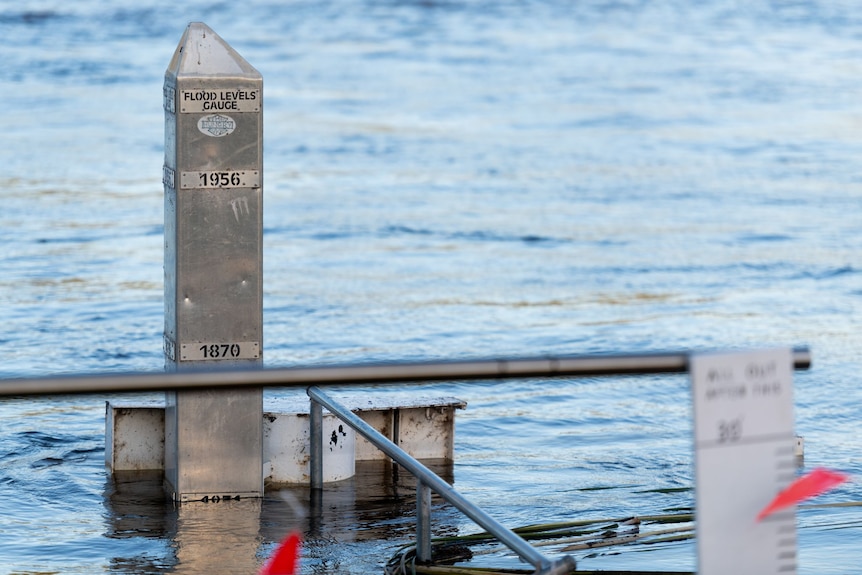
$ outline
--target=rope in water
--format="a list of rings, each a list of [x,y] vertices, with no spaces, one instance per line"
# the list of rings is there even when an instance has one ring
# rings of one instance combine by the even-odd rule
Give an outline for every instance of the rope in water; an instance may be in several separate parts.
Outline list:
[[[553,552],[564,553],[625,545],[646,545],[684,541],[695,538],[694,516],[691,512],[620,518],[593,519],[532,525],[517,528],[512,530],[536,547],[554,547]],[[476,566],[454,565],[467,562],[478,556],[501,553],[501,546],[491,534],[483,533],[436,538],[432,542],[432,564],[416,563],[416,546],[412,544],[401,547],[383,568],[385,575],[507,575],[533,574],[535,570]],[[588,571],[576,570],[575,574],[630,575],[648,574],[655,575],[676,575],[691,574],[691,571]],[[799,510],[851,507],[862,507],[862,501],[799,505]]]
[[[536,547],[556,546],[555,552],[563,553],[636,543],[645,544],[683,540],[694,537],[692,513],[684,513],[610,519],[583,520],[532,525],[517,528],[513,531]],[[535,572],[531,570],[464,566],[452,564],[469,561],[476,556],[500,552],[500,547],[493,536],[485,532],[467,535],[438,538],[432,541],[432,565],[417,564],[415,545],[404,546],[390,560],[383,571],[387,575],[508,575]],[[671,523],[686,524],[669,528],[664,526]],[[635,574],[639,571],[626,571],[627,574]],[[578,570],[579,575],[590,572]],[[663,572],[651,571],[655,575]]]

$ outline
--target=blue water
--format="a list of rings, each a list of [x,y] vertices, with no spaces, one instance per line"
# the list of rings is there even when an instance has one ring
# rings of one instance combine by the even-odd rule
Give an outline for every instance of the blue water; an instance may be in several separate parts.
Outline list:
[[[163,118],[161,90],[165,68],[188,21],[205,21],[259,70],[265,82],[264,353],[267,366],[382,360],[809,345],[814,368],[795,377],[797,431],[806,438],[806,468],[823,465],[859,475],[862,266],[862,170],[862,20],[854,3],[620,2],[270,2],[25,0],[0,6],[0,377],[158,369],[162,368]],[[228,522],[162,504],[153,481],[134,488],[107,477],[103,467],[104,397],[1,401],[0,414],[0,568],[12,573],[250,573],[288,528],[298,522],[307,532],[306,573],[370,573],[412,536],[410,489],[381,495],[353,482],[335,490],[329,513],[312,527],[274,495]],[[692,504],[689,492],[661,494],[646,490],[692,486],[689,392],[684,376],[432,386],[428,391],[456,395],[470,404],[457,418],[455,486],[507,525],[646,513]],[[800,573],[858,573],[859,513],[850,509],[800,512]],[[694,545],[684,544],[578,558],[584,568],[694,568]],[[435,529],[464,532],[475,528],[443,507],[435,510]],[[820,500],[860,501],[860,488],[853,482]],[[213,564],[211,545],[227,550]]]

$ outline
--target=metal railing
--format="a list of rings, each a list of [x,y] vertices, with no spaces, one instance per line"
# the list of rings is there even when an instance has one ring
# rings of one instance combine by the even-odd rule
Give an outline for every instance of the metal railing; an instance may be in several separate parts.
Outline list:
[[[525,561],[534,566],[538,575],[549,575],[569,573],[577,567],[574,558],[567,555],[555,560],[548,559],[522,538],[501,524],[454,490],[449,484],[348,409],[340,405],[315,386],[306,391],[312,401],[311,410],[311,476],[312,488],[322,489],[322,405],[417,478],[417,560],[421,562],[431,562],[430,504],[432,490],[495,537]]]
[[[217,362],[212,370],[124,374],[74,375],[0,380],[0,396],[22,396],[156,391],[238,387],[266,387],[305,388],[309,386],[397,383],[415,381],[433,381],[524,378],[531,377],[572,377],[639,374],[684,373],[688,370],[689,352],[566,356],[438,362],[369,364],[244,370],[234,369],[216,371]],[[808,348],[793,349],[794,368],[806,369],[810,366],[811,358]]]

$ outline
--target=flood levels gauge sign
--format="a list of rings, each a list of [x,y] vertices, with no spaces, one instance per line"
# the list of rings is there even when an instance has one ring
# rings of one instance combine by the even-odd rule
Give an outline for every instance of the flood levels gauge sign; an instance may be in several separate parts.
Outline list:
[[[758,513],[780,492],[794,481],[796,468],[792,378],[793,358],[791,349],[771,349],[750,352],[693,354],[690,365],[694,410],[696,499],[696,528],[699,575],[753,574],[795,574],[797,569],[796,507],[777,512],[758,522]]]

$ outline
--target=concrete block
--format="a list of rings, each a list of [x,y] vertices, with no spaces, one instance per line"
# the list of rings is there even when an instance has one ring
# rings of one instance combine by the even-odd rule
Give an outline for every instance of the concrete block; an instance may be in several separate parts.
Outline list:
[[[165,453],[165,437],[164,430],[165,402],[153,402],[106,402],[106,441],[105,450],[106,466],[112,471],[132,471],[164,469]]]
[[[388,394],[362,400],[344,399],[339,401],[387,438],[417,459],[432,459],[454,461],[455,409],[465,409],[467,403],[454,397],[419,397],[402,394]],[[356,461],[385,460],[387,456],[360,436],[356,440]]]
[[[300,412],[296,410],[274,409],[270,406],[264,413],[264,437],[263,441],[264,459],[269,461],[267,481],[271,483],[306,484],[310,483],[310,463],[309,414]],[[355,473],[355,432],[331,413],[324,412],[322,424],[323,432],[323,482],[330,483],[353,477]]]

